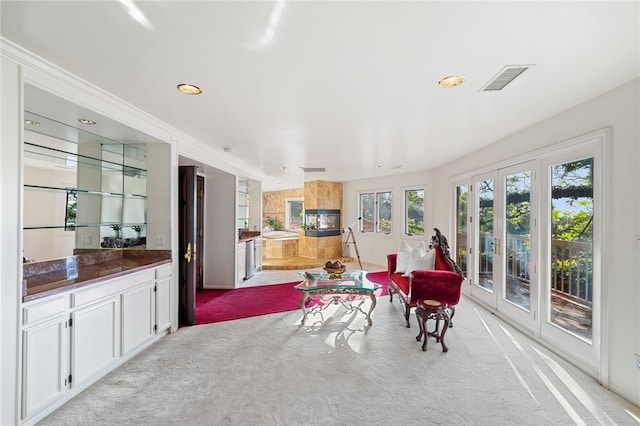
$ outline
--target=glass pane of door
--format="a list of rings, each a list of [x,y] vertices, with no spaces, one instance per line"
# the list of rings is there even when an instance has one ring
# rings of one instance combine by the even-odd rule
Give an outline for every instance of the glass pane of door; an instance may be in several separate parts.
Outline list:
[[[463,272],[465,277],[468,277],[468,268],[467,259],[469,251],[467,233],[469,189],[469,185],[461,185],[456,188],[456,224],[455,247],[455,260],[456,262]]]
[[[504,218],[506,239],[504,273],[505,280],[503,293],[506,300],[528,311],[530,307],[530,281],[529,268],[531,257],[531,172],[525,171],[505,176],[505,203]]]
[[[493,293],[493,284],[494,280],[493,271],[494,253],[493,249],[494,243],[494,183],[494,179],[487,179],[476,182],[478,207],[477,224],[478,237],[477,244],[477,255],[478,285]]]
[[[593,158],[586,158],[581,160],[568,162],[551,166],[551,218],[550,289],[549,293],[550,315],[549,322],[591,343],[592,337],[593,282],[593,235],[594,227]]]

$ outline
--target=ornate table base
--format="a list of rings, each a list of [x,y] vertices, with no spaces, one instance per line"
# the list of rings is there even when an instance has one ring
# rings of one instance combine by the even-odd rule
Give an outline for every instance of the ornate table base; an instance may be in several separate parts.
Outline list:
[[[424,300],[418,304],[415,311],[418,321],[420,332],[416,339],[419,342],[424,335],[424,339],[421,350],[426,351],[427,347],[427,341],[428,337],[435,337],[437,342],[441,343],[443,352],[449,351],[445,344],[444,339],[445,334],[449,327],[450,319],[449,315],[446,310],[447,306],[440,303],[441,302],[430,300]],[[428,319],[433,319],[436,321],[435,330],[431,332],[427,331],[426,323]],[[444,325],[441,332],[439,330],[440,320],[444,320]]]
[[[340,304],[350,312],[359,311],[364,314],[367,319],[369,327],[372,325],[371,314],[377,303],[374,291],[360,288],[320,288],[304,291],[300,303],[300,307],[303,312],[303,316],[301,324],[305,324],[306,319],[308,314],[313,314],[318,313],[324,310],[332,304],[335,305]],[[312,307],[307,311],[306,302],[312,299],[315,295],[320,295],[322,302],[330,302]],[[367,312],[360,308],[365,300],[362,296],[368,296],[371,300],[371,305]],[[340,295],[356,295],[360,303],[356,304],[350,303],[344,303],[352,301],[349,299],[343,299]]]

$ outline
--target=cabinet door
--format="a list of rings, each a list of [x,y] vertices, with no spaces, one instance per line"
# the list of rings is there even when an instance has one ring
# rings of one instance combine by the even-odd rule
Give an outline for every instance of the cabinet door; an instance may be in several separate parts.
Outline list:
[[[153,289],[154,281],[148,284],[126,292],[122,294],[122,345],[123,355],[127,355],[130,351],[154,336],[155,314],[154,308],[155,302],[155,298]]]
[[[237,272],[237,282],[241,284],[244,279],[246,274],[246,243],[242,242],[237,245],[237,256],[236,260]]]
[[[59,316],[41,324],[25,329],[23,333],[23,401],[22,413],[23,418],[27,418],[49,404],[60,398],[66,391],[68,387],[69,361],[69,354],[67,321],[65,316]]]
[[[156,304],[155,308],[156,312],[156,324],[157,328],[156,333],[171,327],[171,276],[157,281],[156,284]]]
[[[72,374],[73,386],[81,383],[110,366],[119,356],[119,328],[118,299],[114,297],[105,301],[78,310],[72,313],[72,325],[71,329],[72,339]]]

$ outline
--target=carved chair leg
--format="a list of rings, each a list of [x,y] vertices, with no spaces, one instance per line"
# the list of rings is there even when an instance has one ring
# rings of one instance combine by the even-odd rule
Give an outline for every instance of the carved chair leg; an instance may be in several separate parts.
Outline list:
[[[441,337],[440,330],[440,317],[438,316],[436,316],[435,321],[435,329],[433,333],[433,335],[436,339],[436,342],[440,342]]]
[[[444,326],[442,330],[442,332],[439,337],[443,352],[447,352],[448,350],[447,346],[445,344],[444,337],[447,330],[450,326],[450,319],[449,315],[445,312],[443,312],[444,320]]]
[[[448,327],[450,328],[454,326],[453,325],[452,320],[455,314],[455,306],[447,308],[451,311],[451,313],[449,317],[449,323]]]
[[[405,313],[404,315],[406,320],[406,324],[407,328],[410,328],[410,317],[411,307],[407,304],[405,304]]]
[[[426,322],[428,318],[428,313],[421,307],[416,307],[416,317],[418,322],[419,328],[419,333],[416,337],[416,340],[419,341],[423,338],[422,351],[427,351],[427,340],[429,336],[427,329]]]

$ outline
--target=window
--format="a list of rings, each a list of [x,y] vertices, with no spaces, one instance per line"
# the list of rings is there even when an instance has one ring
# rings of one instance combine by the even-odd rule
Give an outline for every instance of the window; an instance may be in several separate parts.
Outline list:
[[[304,211],[304,198],[286,198],[285,215],[285,228],[294,230],[303,228],[302,227]]]
[[[404,233],[408,235],[424,235],[425,232],[424,227],[424,189],[412,189],[410,190],[405,190],[405,228]]]
[[[360,215],[361,219],[360,232],[374,232],[387,234],[391,233],[392,223],[392,192],[373,192],[371,193],[364,193],[360,194]]]

